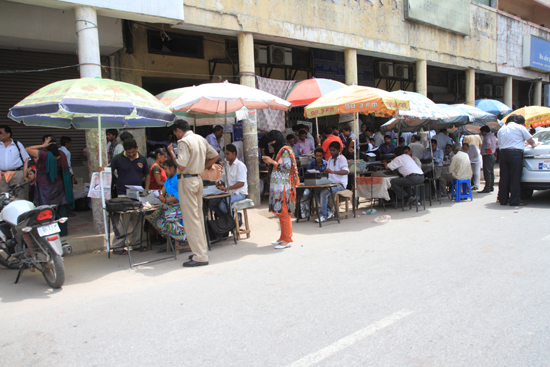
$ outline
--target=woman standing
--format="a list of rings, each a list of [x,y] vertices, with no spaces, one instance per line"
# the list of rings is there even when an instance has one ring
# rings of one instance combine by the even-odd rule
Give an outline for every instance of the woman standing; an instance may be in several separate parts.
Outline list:
[[[272,170],[270,184],[269,210],[280,218],[281,234],[278,240],[273,242],[275,249],[283,249],[292,246],[292,227],[290,214],[294,211],[296,198],[296,188],[299,184],[299,180],[297,166],[293,150],[287,145],[282,133],[276,130],[272,130],[267,135],[268,141],[272,146],[274,150],[275,160],[267,156],[263,156],[262,159],[265,163],[272,166]]]
[[[153,164],[151,165],[150,170],[150,190],[158,190],[162,189],[167,178],[167,175],[165,171],[162,166],[165,162],[167,158],[167,151],[163,148],[159,148],[154,151],[152,155],[155,160]]]
[[[36,163],[36,177],[39,205],[57,205],[56,219],[67,217],[68,213],[67,204],[74,208],[74,199],[72,186],[72,182],[67,159],[64,153],[58,149],[55,139],[49,135],[43,138],[44,144],[33,146],[26,148],[29,155],[33,157]],[[60,236],[67,236],[68,232],[67,227],[67,222],[59,223],[60,231]]]

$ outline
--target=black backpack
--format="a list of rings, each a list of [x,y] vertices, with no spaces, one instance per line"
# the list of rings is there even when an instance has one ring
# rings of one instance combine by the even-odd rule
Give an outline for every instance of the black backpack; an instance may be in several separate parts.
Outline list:
[[[233,231],[237,227],[234,219],[229,213],[215,220],[207,222],[210,236],[214,235],[214,238],[219,236],[223,237],[227,237],[229,232]]]

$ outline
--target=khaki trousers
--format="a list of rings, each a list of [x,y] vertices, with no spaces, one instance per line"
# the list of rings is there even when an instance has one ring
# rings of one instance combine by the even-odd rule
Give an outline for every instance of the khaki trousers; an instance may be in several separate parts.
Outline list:
[[[189,245],[194,255],[193,260],[199,262],[208,262],[207,249],[208,251],[206,236],[203,209],[203,201],[202,197],[203,191],[203,183],[201,177],[195,177],[183,178],[178,181],[178,192],[183,221]]]
[[[7,192],[11,186],[24,182],[23,176],[23,172],[24,171],[20,170],[19,171],[15,171],[16,173],[15,174],[8,183],[6,181],[4,175],[0,175],[1,176],[0,181],[0,192]],[[22,188],[17,196],[18,199],[27,200],[28,194],[28,185]]]

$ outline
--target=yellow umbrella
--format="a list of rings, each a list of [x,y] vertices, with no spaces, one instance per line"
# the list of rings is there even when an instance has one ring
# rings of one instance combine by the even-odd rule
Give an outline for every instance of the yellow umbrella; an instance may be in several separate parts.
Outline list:
[[[538,127],[550,125],[550,108],[546,107],[538,106],[527,106],[529,107],[524,107],[511,112],[511,114],[506,116],[502,121],[506,123],[508,117],[512,114],[520,115],[524,116],[526,123],[526,127]]]
[[[377,88],[358,86],[348,86],[328,93],[319,98],[310,104],[305,108],[305,116],[309,118],[340,114],[345,113],[354,113],[371,114],[381,117],[390,117],[396,115],[399,110],[409,110],[409,101],[389,92]],[[355,187],[355,197],[357,197],[357,169],[354,173]],[[354,124],[356,133],[359,129],[358,124],[358,116],[356,114]],[[357,144],[354,144],[354,161],[357,162]],[[371,207],[366,214],[375,214],[376,210]],[[354,201],[353,206],[355,216],[355,207],[356,203]]]
[[[349,86],[326,94],[305,107],[305,116],[310,118],[347,113],[356,113],[371,114],[381,117],[390,117],[396,114],[398,110],[409,110],[409,101],[401,98],[386,91],[377,88],[358,86]]]

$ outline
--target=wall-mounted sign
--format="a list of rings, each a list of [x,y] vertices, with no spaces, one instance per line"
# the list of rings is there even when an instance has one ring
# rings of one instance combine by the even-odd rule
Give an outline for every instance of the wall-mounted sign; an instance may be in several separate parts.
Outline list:
[[[523,68],[529,68],[544,72],[550,72],[550,42],[531,35],[525,35],[523,41]]]
[[[447,0],[443,1],[431,0],[405,0],[405,19],[426,23],[441,28],[447,29],[451,31],[465,35],[470,35],[470,0]]]

